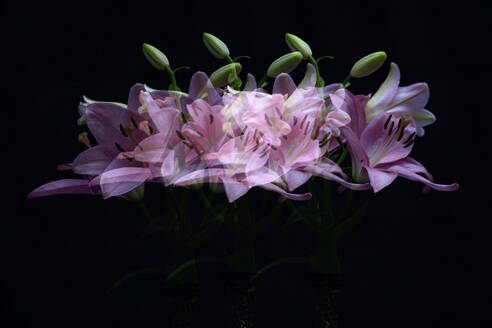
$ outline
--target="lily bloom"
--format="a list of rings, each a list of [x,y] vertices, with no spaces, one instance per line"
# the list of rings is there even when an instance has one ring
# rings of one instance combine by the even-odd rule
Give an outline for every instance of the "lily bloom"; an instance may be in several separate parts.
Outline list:
[[[369,181],[374,191],[378,192],[393,182],[399,176],[423,183],[427,186],[424,190],[431,188],[442,191],[455,191],[458,187],[457,183],[447,185],[434,183],[433,178],[419,162],[408,156],[412,150],[416,135],[416,127],[412,121],[396,117],[386,112],[382,112],[377,115],[365,126],[356,124],[341,128],[343,134],[347,141],[352,160],[352,174],[355,181],[360,182]],[[361,106],[354,106],[349,111],[357,112],[361,120],[365,118],[365,113]],[[350,92],[346,91],[347,103],[356,104],[356,99]]]
[[[429,95],[429,89],[427,83],[417,83],[404,87],[399,87],[400,77],[400,72],[398,67],[395,63],[391,63],[389,74],[386,79],[375,94],[371,98],[367,103],[365,109],[368,123],[377,116],[380,112],[386,112],[394,116],[409,118],[414,122],[416,129],[416,133],[419,137],[424,135],[424,127],[435,122],[436,118],[433,113],[424,108],[428,101]]]

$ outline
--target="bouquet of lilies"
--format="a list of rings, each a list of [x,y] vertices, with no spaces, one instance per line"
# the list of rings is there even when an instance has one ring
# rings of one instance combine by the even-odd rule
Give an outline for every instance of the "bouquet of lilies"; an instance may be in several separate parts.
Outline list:
[[[60,164],[58,170],[71,170],[83,178],[57,180],[44,185],[29,193],[30,198],[64,193],[101,194],[105,198],[116,196],[141,197],[143,183],[154,182],[176,187],[207,183],[223,190],[232,203],[255,187],[269,190],[291,199],[301,201],[311,199],[311,193],[295,193],[297,189],[314,176],[333,181],[345,188],[378,192],[393,182],[397,176],[423,183],[426,190],[431,188],[443,191],[457,190],[457,184],[436,184],[424,166],[409,155],[417,139],[424,135],[424,127],[434,122],[436,117],[425,108],[429,95],[427,83],[417,83],[403,87],[399,87],[400,71],[396,64],[391,62],[389,75],[374,95],[354,95],[348,88],[350,79],[364,77],[375,71],[385,62],[386,55],[383,51],[370,54],[357,62],[344,82],[325,85],[317,65],[320,59],[314,60],[310,47],[301,39],[291,34],[286,34],[286,41],[292,51],[273,62],[259,83],[249,73],[243,88],[240,76],[242,65],[230,57],[228,48],[221,40],[205,32],[204,37],[205,44],[214,56],[231,62],[208,76],[201,71],[192,76],[187,93],[180,91],[166,56],[154,47],[144,43],[144,54],[155,67],[168,72],[172,81],[168,90],[155,90],[143,84],[136,84],[130,90],[127,104],[92,100],[85,97],[79,108],[81,116],[77,123],[88,126],[93,138],[84,132],[77,138],[88,147],[69,164]],[[308,60],[304,79],[297,86],[288,73],[297,67],[304,58]],[[348,151],[351,158],[351,171],[347,172],[339,167]],[[275,78],[271,92],[266,90],[267,78]]]
[[[172,69],[165,54],[149,44],[143,44],[144,55],[154,67],[168,73],[171,81],[168,90],[156,90],[144,84],[135,84],[130,90],[127,103],[92,100],[86,97],[79,105],[79,125],[88,127],[89,131],[80,133],[77,139],[88,147],[70,163],[58,165],[58,170],[71,170],[81,178],[57,180],[38,187],[27,198],[61,194],[100,194],[104,199],[119,196],[136,202],[150,221],[153,230],[161,231],[172,244],[174,259],[162,270],[169,282],[197,282],[196,262],[225,262],[230,272],[249,274],[251,281],[273,266],[284,263],[308,263],[313,273],[340,274],[335,241],[351,230],[363,217],[367,202],[354,211],[351,205],[354,191],[372,190],[375,194],[389,185],[399,176],[424,184],[423,192],[431,190],[452,191],[458,188],[457,184],[437,184],[423,165],[409,156],[418,138],[424,137],[424,128],[436,121],[435,115],[425,108],[430,94],[426,82],[400,87],[400,72],[396,63],[391,63],[387,78],[373,95],[355,95],[348,89],[352,79],[368,76],[380,68],[387,58],[383,50],[370,54],[356,62],[342,83],[325,84],[318,65],[326,56],[315,59],[308,44],[295,35],[286,34],[285,40],[291,51],[274,61],[258,83],[252,74],[241,77],[242,66],[239,61],[243,56],[232,59],[225,43],[211,34],[203,33],[203,41],[213,56],[229,62],[208,76],[200,71],[192,75],[187,92],[181,91],[174,74],[185,66]],[[258,234],[266,230],[282,212],[278,210],[283,203],[289,204],[291,214],[285,225],[303,220],[312,229],[317,250],[307,258],[283,258],[256,270],[254,240]],[[229,226],[233,243],[225,257],[195,258],[195,249],[219,231],[223,223]],[[145,183],[159,183],[166,187],[166,216],[153,217],[143,202]],[[194,232],[189,207],[189,190],[197,191],[205,207],[201,227],[208,222],[207,228]],[[263,211],[268,207],[268,196],[263,196],[263,207],[257,207],[243,198],[252,188],[261,188],[278,194],[278,201],[271,211]],[[347,201],[341,213],[336,214],[336,204],[331,202],[331,184],[336,184],[340,193],[347,189]],[[304,78],[297,85],[289,75],[303,60],[307,61]],[[225,193],[228,201],[211,201],[218,193]],[[253,211],[263,217],[256,221],[251,219]],[[331,323],[335,320],[330,317],[318,321]],[[303,206],[290,201],[308,201]],[[269,79],[273,79],[272,88],[268,91]],[[237,322],[247,321],[238,314]]]

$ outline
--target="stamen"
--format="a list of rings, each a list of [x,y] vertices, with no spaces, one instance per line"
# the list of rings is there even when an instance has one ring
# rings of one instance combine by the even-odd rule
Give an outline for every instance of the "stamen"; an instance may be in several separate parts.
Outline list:
[[[282,118],[282,114],[277,106],[276,108],[275,106],[275,110],[279,116],[279,118]]]
[[[178,137],[182,140],[186,140],[186,139],[179,130],[176,130],[176,133]]]
[[[276,151],[277,149],[275,146],[271,145],[270,146],[271,148]],[[266,154],[266,151],[265,152]]]
[[[321,125],[318,125],[316,128],[314,135],[312,137],[313,140],[317,138],[318,137]]]
[[[282,138],[285,138],[283,139],[288,140],[288,137],[285,135],[283,135]]]
[[[392,117],[392,115],[390,115],[384,125],[384,130],[386,130],[388,124]]]
[[[310,125],[310,121],[309,121],[306,126],[304,130],[303,134],[306,135]]]
[[[138,129],[138,126],[133,117],[130,118],[130,119],[135,129]]]
[[[402,139],[404,133],[405,127],[401,127],[401,130],[399,135],[397,139],[397,143],[398,142]]]
[[[125,151],[116,141],[114,144],[118,151],[119,150],[121,152],[125,152]]]
[[[83,132],[78,135],[78,141],[82,143],[89,148],[91,148],[92,147],[90,141],[88,137],[88,133],[87,132]]]
[[[129,137],[128,136],[125,131],[122,125],[121,124],[119,125],[120,131],[125,137]]]
[[[149,125],[149,128],[150,134],[153,134],[153,130],[152,126]]]
[[[410,135],[403,143],[404,144],[408,143],[415,135],[416,133],[414,132],[411,134]]]
[[[212,114],[209,114],[210,125],[211,124],[212,124],[214,120],[214,118]]]
[[[148,121],[144,120],[140,122],[139,126],[139,130],[143,131],[145,134],[150,135],[151,135],[151,132],[150,127]]]
[[[388,136],[390,136],[393,130],[394,125],[394,121],[392,121],[391,124],[390,128],[388,132]]]
[[[268,125],[271,127],[273,126],[268,116],[266,115],[268,114],[264,114],[265,119]]]
[[[416,135],[411,141],[404,146],[404,148],[406,148],[412,145],[416,140]]]
[[[306,121],[307,117],[307,115],[305,115],[301,123],[300,128],[301,129],[302,129],[305,121]]]
[[[400,129],[402,121],[402,118],[400,118],[398,122],[397,131]]]
[[[295,116],[293,117],[294,125],[294,127],[297,123],[297,117]]]

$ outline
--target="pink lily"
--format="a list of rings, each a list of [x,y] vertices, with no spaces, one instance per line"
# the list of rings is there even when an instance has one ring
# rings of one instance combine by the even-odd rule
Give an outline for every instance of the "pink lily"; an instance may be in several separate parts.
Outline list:
[[[431,188],[443,191],[452,191],[458,189],[458,184],[454,183],[449,185],[437,184],[433,182],[433,178],[421,164],[408,156],[412,149],[416,136],[416,129],[414,123],[403,118],[398,118],[386,112],[381,112],[365,126],[355,124],[351,126],[342,128],[342,134],[346,137],[352,160],[352,174],[355,181],[360,182],[369,181],[374,191],[377,192],[392,183],[397,176],[424,183],[427,187],[423,189]],[[361,120],[365,117],[365,113],[360,106],[352,106],[349,110],[359,115]],[[346,96],[347,104],[357,104],[355,97],[347,91]]]
[[[386,79],[375,94],[371,98],[367,103],[365,109],[368,123],[377,116],[380,112],[386,112],[394,116],[401,117],[405,117],[411,119],[414,123],[416,127],[416,133],[419,137],[424,135],[424,127],[435,122],[436,118],[434,114],[423,107],[428,103],[429,93],[429,89],[427,83],[417,83],[404,87],[399,87],[400,77],[400,72],[398,67],[395,63],[391,63],[389,74]]]

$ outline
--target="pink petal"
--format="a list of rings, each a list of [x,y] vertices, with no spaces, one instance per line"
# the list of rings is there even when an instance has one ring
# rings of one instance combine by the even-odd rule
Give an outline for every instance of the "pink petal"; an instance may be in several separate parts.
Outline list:
[[[374,117],[386,107],[390,105],[397,92],[400,79],[400,72],[398,67],[395,63],[391,63],[389,72],[387,77],[376,93],[370,99],[366,106],[367,118],[369,122]]]
[[[58,180],[47,183],[37,188],[28,194],[27,198],[29,199],[34,198],[52,195],[61,194],[94,194],[93,189],[89,185],[89,181],[85,179],[61,179],[63,180]]]
[[[288,191],[292,191],[296,189],[307,182],[313,174],[294,169],[289,171],[284,175],[288,189]]]
[[[423,165],[411,158],[407,158],[397,162],[389,164],[383,167],[387,170],[397,173],[400,176],[411,180],[423,183],[427,186],[434,189],[441,191],[453,191],[458,190],[459,186],[456,182],[448,185],[441,184],[437,184],[432,182],[433,178],[432,177],[423,166]],[[420,175],[421,174],[427,175],[428,179]]]
[[[88,149],[84,151],[76,157],[73,163],[73,171],[78,174],[85,175],[98,175],[102,173],[111,162],[118,154],[118,150],[114,147],[110,147],[101,145],[97,145]]]
[[[370,181],[370,183],[375,193],[376,193],[393,182],[397,176],[397,174],[393,172],[385,170],[374,168],[366,167]]]
[[[288,193],[283,189],[274,184],[271,183],[259,186],[261,188],[272,191],[276,192],[290,199],[298,201],[308,200],[312,197],[312,193],[296,194]]]
[[[381,164],[393,162],[403,158],[407,157],[413,148],[413,144],[409,145],[405,142],[410,141],[410,137],[415,134],[415,128],[413,124],[406,125],[403,134],[400,138],[401,130],[396,129],[400,123],[400,119],[394,116],[390,120],[390,115],[386,112],[381,112],[372,120],[363,132],[360,138],[361,144],[369,158],[371,167]]]
[[[296,89],[296,86],[290,75],[285,73],[281,73],[276,77],[274,82],[272,94],[280,94],[284,95],[286,94],[290,96]]]
[[[104,199],[124,194],[132,190],[152,176],[151,170],[147,168],[137,167],[124,167],[111,170],[105,172],[101,175],[99,183]]]

